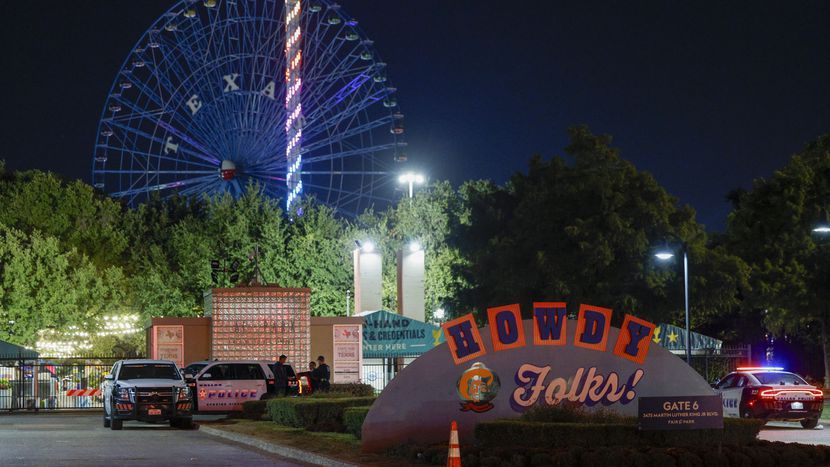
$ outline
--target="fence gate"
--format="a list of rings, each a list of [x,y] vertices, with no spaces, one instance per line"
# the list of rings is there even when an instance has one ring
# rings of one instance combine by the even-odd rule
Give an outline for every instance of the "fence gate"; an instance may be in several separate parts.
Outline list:
[[[137,357],[82,357],[74,358],[29,360],[8,356],[0,356],[0,411],[32,410],[81,409],[103,408],[100,386],[105,375],[109,373],[115,361],[125,358]]]
[[[751,348],[750,344],[742,346],[725,346],[715,349],[693,349],[691,356],[691,366],[709,382],[711,383],[715,380],[722,377],[735,370],[740,366],[750,365],[752,361]],[[685,359],[685,349],[673,350],[673,352],[681,358]]]

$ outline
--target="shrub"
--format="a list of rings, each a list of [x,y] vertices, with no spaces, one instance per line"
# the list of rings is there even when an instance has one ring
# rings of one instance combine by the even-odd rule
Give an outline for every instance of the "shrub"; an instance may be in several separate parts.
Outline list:
[[[544,405],[535,406],[523,413],[520,419],[525,421],[546,422],[583,422],[605,424],[625,424],[636,425],[638,420],[634,417],[627,417],[605,408],[587,409],[582,405],[573,403],[569,401],[564,401],[552,406]]]
[[[362,429],[362,425],[371,407],[352,407],[350,408],[346,408],[343,412],[343,422],[345,427],[345,431],[352,434],[359,439],[361,438]]]
[[[341,397],[337,398],[287,398],[273,399],[268,402],[268,410],[272,421],[287,426],[305,429],[309,431],[322,431],[345,432],[345,427],[343,417],[344,410],[351,407],[367,406],[374,402],[374,397],[368,398],[354,398]]]
[[[331,384],[328,391],[323,391],[315,392],[313,396],[322,397],[374,397],[375,393],[374,389],[371,385],[358,383],[339,383],[335,384]]]
[[[557,447],[611,445],[629,445],[637,443],[637,429],[634,425],[573,423],[553,423],[531,422],[520,420],[497,420],[489,422],[480,422],[475,429],[475,438],[485,446],[506,446],[513,445],[531,447],[542,446]]]
[[[648,467],[652,466],[669,467],[721,467],[791,467],[795,465],[827,465],[830,460],[830,447],[757,441],[749,445],[716,447],[718,446],[655,447],[635,446],[586,447],[573,446],[566,448],[532,447],[515,447],[504,444],[497,446],[461,446],[462,465],[472,467],[491,465],[572,467],[601,465],[611,467]],[[419,446],[410,444],[396,447],[390,454],[435,465],[446,464],[446,445]]]
[[[254,420],[258,420],[262,419],[266,412],[267,408],[267,400],[260,400],[258,401],[247,401],[242,404],[242,417],[248,419]]]
[[[7,379],[1,378],[0,379],[0,390],[4,390],[9,389],[11,388],[11,384]]]
[[[519,446],[533,447],[542,446],[565,448],[572,446],[596,447],[601,446],[692,446],[696,445],[709,446],[719,443],[733,445],[745,445],[755,441],[763,422],[756,420],[734,419],[724,419],[724,430],[640,431],[636,425],[630,423],[562,422],[553,423],[529,421],[521,420],[501,420],[479,423],[475,430],[475,438],[484,445],[501,446],[513,444]],[[628,419],[619,418],[624,421]]]
[[[302,427],[294,406],[304,399],[294,398],[282,397],[268,400],[267,403],[267,407],[268,415],[273,422],[283,425],[297,428]]]

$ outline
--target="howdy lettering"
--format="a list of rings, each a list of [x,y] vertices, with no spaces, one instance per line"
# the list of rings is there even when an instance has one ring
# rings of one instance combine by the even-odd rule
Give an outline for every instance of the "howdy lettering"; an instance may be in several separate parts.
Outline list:
[[[565,400],[576,403],[592,406],[599,403],[606,406],[616,403],[627,404],[637,397],[635,388],[644,375],[643,369],[637,369],[628,379],[626,383],[621,383],[617,374],[613,371],[607,375],[598,374],[596,367],[578,369],[570,382],[565,378],[557,377],[546,384],[547,378],[551,370],[550,366],[541,367],[526,363],[521,366],[514,377],[518,386],[512,393],[510,402],[512,408],[516,411],[521,412],[537,403],[543,398],[545,405],[557,405]]]
[[[493,350],[497,352],[527,346],[519,305],[515,304],[487,309],[488,321]],[[571,339],[574,346],[602,352],[607,350],[611,324],[612,310],[583,304],[579,309],[575,334]],[[487,352],[472,313],[444,324],[442,327],[453,359],[456,365],[484,356]],[[567,325],[566,304],[562,302],[534,302],[533,307],[533,345],[565,345],[567,337]],[[643,363],[648,353],[655,327],[653,323],[626,314],[613,348],[613,354],[639,364]]]

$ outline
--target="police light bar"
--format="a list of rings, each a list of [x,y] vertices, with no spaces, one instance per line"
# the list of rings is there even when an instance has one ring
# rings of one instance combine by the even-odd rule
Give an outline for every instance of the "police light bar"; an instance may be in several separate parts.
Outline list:
[[[737,371],[782,371],[785,369],[782,367],[739,367],[738,366]]]

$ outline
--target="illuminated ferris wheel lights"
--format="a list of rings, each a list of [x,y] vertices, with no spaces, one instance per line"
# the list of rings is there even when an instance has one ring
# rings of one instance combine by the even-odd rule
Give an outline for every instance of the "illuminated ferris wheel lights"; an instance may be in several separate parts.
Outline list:
[[[185,197],[221,193],[241,196],[250,181],[259,184],[267,195],[295,203],[308,191],[343,215],[357,215],[374,204],[392,202],[395,184],[386,179],[401,159],[403,125],[398,123],[395,90],[387,85],[387,72],[371,42],[357,28],[357,21],[345,14],[334,0],[227,0],[180,0],[154,22],[129,52],[103,104],[92,160],[92,185],[134,206],[158,192],[164,198],[178,194]],[[237,169],[222,176],[223,161],[233,162]],[[227,40],[220,48],[212,38]],[[263,54],[251,55],[251,50],[261,50]]]

